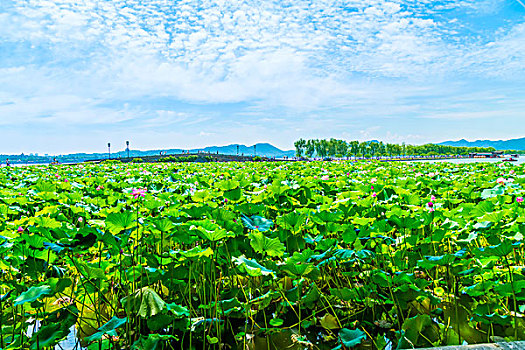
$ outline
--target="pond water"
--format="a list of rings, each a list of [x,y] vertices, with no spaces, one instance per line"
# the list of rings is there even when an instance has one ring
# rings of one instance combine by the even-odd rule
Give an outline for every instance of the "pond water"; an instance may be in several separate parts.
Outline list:
[[[448,162],[456,164],[475,163],[483,162],[494,163],[498,163],[502,162],[503,158],[463,158],[461,159],[457,159],[435,160],[423,160],[413,161],[416,162],[424,162],[433,163],[444,162]],[[522,156],[518,158],[517,157],[518,161],[516,162],[508,162],[511,164],[521,164],[525,163],[525,156]]]

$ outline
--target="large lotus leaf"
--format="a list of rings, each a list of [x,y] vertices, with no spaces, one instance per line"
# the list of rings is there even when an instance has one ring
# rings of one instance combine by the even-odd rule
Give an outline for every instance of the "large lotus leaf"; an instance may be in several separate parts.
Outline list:
[[[112,213],[108,215],[105,221],[106,226],[110,231],[111,233],[116,234],[120,233],[124,230],[132,228],[136,225],[136,218],[135,214],[129,211],[126,211],[121,213]]]
[[[228,180],[224,180],[218,183],[217,186],[218,187],[222,190],[225,191],[230,191],[239,187],[240,185],[240,183],[238,181],[229,179]]]
[[[203,203],[212,198],[212,197],[209,191],[207,190],[200,190],[196,192],[191,196],[191,197],[193,201],[199,203]]]
[[[254,231],[249,235],[250,239],[251,239],[250,244],[255,252],[270,255],[268,256],[280,257],[284,254],[285,250],[284,244],[280,242],[279,238],[273,238],[273,239],[266,237],[262,232]]]
[[[366,333],[358,329],[354,330],[346,329],[348,328],[344,328],[339,331],[339,339],[341,343],[344,347],[349,349],[350,348],[354,347],[362,343],[362,341],[366,339]]]
[[[270,230],[273,225],[272,221],[260,216],[255,216],[247,217],[243,215],[241,219],[245,227],[251,230],[254,230],[264,232]]]
[[[489,213],[493,212],[494,208],[494,204],[492,202],[488,201],[482,201],[475,207],[470,211],[470,215],[474,217],[481,217]]]
[[[420,205],[421,201],[421,199],[418,195],[414,194],[406,194],[402,196],[404,201],[408,204],[411,205]]]
[[[304,213],[300,213],[296,211],[285,214],[279,218],[279,219],[282,224],[284,228],[292,230],[297,228],[297,227],[302,225],[305,222],[306,216]]]
[[[210,208],[206,205],[198,205],[192,204],[192,205],[182,208],[181,210],[189,215],[190,217],[195,218],[202,218],[202,217],[205,213],[209,211]],[[178,208],[177,211],[178,213]]]
[[[300,276],[307,277],[312,279],[316,279],[319,277],[320,273],[319,269],[315,265],[311,263],[301,264],[292,263],[288,263],[281,266],[281,270],[286,272],[292,276]]]
[[[30,349],[33,350],[39,350],[46,347],[54,347],[59,341],[61,339],[67,335],[62,328],[60,323],[53,323],[45,325],[41,328],[37,332],[32,335],[31,340],[32,343]]]
[[[159,208],[163,206],[164,204],[164,202],[153,198],[149,198],[143,201],[143,203],[144,207],[150,210],[154,210]]]
[[[266,268],[258,263],[257,261],[241,256],[242,257],[233,257],[232,260],[242,270],[250,276],[254,277],[271,275],[275,276],[275,272],[271,270]]]
[[[498,314],[494,313],[486,315],[480,315],[476,314],[475,313],[473,317],[475,321],[481,322],[486,324],[489,325],[497,324],[503,326],[507,326],[511,324],[512,320],[511,316],[509,315],[502,316]]]
[[[30,221],[37,227],[43,228],[54,229],[61,227],[61,223],[58,221],[50,217],[46,216],[39,216],[35,218],[32,218]]]
[[[242,203],[236,206],[238,210],[246,215],[250,216],[256,214],[260,214],[265,208],[265,206],[261,204],[249,203]]]
[[[330,289],[330,293],[344,301],[353,301],[362,302],[369,296],[371,292],[370,287],[359,287],[355,288],[348,288]]]
[[[143,287],[135,292],[134,294],[124,298],[121,301],[122,305],[128,310],[144,318],[146,318],[157,315],[167,308],[167,305],[157,293],[152,288],[148,287]]]
[[[484,248],[480,248],[479,250],[482,254],[482,255],[490,257],[501,257],[505,256],[509,254],[513,251],[513,245],[510,240],[506,240],[501,243],[497,245],[493,246],[489,246]]]
[[[505,212],[503,211],[497,211],[490,213],[483,216],[479,221],[486,222],[498,223],[502,221],[505,215]]]
[[[203,249],[199,246],[197,246],[192,249],[187,251],[181,251],[177,252],[180,253],[183,257],[191,259],[191,258],[195,258],[199,259],[205,257],[207,258],[213,256],[214,252],[213,251],[210,247],[205,248],[207,249]]]
[[[242,197],[242,193],[240,188],[238,188],[224,192],[223,196],[227,199],[236,202],[234,201],[239,201]]]
[[[422,226],[422,222],[419,220],[415,218],[411,217],[406,217],[404,216],[400,217],[396,215],[394,215],[389,218],[389,220],[401,228],[414,229],[416,229]]]
[[[52,290],[51,286],[47,285],[42,285],[40,286],[32,287],[27,290],[19,295],[14,301],[14,306],[22,305],[22,304],[35,301],[42,297],[52,295]]]
[[[131,350],[154,350],[163,349],[163,342],[173,339],[178,339],[172,335],[150,334],[146,337],[142,336],[136,341],[135,341],[131,347]]]
[[[317,223],[322,224],[324,224],[330,222],[339,222],[343,215],[343,212],[339,211],[331,212],[322,210],[312,215],[312,220]]]
[[[432,327],[433,323],[430,315],[425,314],[423,315],[418,315],[414,317],[406,319],[402,327],[404,331],[404,337],[400,340],[401,348],[413,348],[413,346],[431,346],[427,340],[432,337],[433,333]]]
[[[481,196],[482,199],[486,199],[499,196],[499,195],[503,195],[505,192],[504,188],[500,186],[498,186],[492,189],[486,189],[482,191]]]
[[[121,319],[115,316],[113,316],[110,320],[99,328],[98,331],[89,337],[85,339],[89,342],[99,340],[105,335],[113,336],[117,336],[117,334],[116,329],[122,326],[127,322],[127,318],[125,317]]]
[[[218,241],[228,237],[232,237],[235,235],[230,232],[209,220],[203,220],[199,221],[193,223],[195,224],[190,227],[190,230],[194,230],[198,232],[203,238],[209,241]]]
[[[189,311],[187,308],[180,305],[173,303],[169,303],[171,304],[166,304],[167,308],[167,310],[171,312],[174,317],[179,318],[189,317],[190,315]]]
[[[56,192],[56,185],[53,184],[49,182],[40,181],[35,185],[35,189],[39,192]]]
[[[525,280],[522,280],[518,281],[513,282],[515,283],[510,283],[510,282],[502,284],[498,284],[494,286],[494,291],[501,297],[512,297],[514,293],[517,294],[521,293],[522,289],[524,289],[525,287]]]
[[[329,330],[340,329],[341,327],[336,317],[328,313],[327,313],[321,318],[320,319],[320,325],[324,328]]]
[[[470,286],[464,287],[463,292],[473,297],[482,296],[482,295],[486,295],[490,289],[494,286],[494,282],[488,281],[484,281]]]
[[[444,254],[446,255],[436,256],[430,256],[424,257],[426,258],[422,260],[418,260],[418,266],[424,269],[428,269],[432,268],[436,266],[446,266],[452,263],[453,263],[456,258],[457,257],[451,254]]]
[[[150,330],[155,331],[165,328],[171,324],[173,322],[174,318],[170,315],[161,313],[151,317],[147,319],[147,325]]]
[[[105,280],[107,277],[105,273],[103,268],[100,268],[96,266],[91,266],[94,264],[89,264],[79,260],[78,265],[79,271],[84,277],[96,279],[100,279]]]

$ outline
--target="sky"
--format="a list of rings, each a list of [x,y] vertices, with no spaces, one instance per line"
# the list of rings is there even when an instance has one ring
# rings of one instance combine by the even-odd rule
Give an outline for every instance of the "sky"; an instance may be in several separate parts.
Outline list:
[[[337,138],[362,141],[375,139],[387,142],[418,144],[463,139],[505,139],[525,137],[525,0],[178,0],[0,0],[0,153],[41,153],[104,152],[110,141],[114,150],[124,149],[128,139],[132,149],[191,148],[213,145],[270,143],[283,149],[291,149],[298,138]]]

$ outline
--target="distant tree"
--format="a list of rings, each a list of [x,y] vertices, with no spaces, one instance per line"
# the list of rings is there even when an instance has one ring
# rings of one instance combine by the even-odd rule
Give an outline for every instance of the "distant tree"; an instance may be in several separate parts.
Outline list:
[[[354,157],[356,159],[359,152],[359,145],[360,145],[359,141],[351,141],[349,145],[350,146],[350,150]]]
[[[311,158],[315,152],[315,141],[313,140],[307,140],[305,147],[305,152],[307,156]]]
[[[296,156],[299,157],[303,157],[301,156],[305,153],[306,149],[307,142],[301,138],[294,143],[294,145],[296,149]]]

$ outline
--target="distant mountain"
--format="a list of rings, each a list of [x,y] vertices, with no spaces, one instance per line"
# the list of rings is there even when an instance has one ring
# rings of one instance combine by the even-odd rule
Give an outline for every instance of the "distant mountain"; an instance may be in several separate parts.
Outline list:
[[[507,140],[500,140],[496,141],[486,140],[468,141],[464,139],[457,141],[448,141],[440,143],[440,145],[444,145],[460,147],[493,147],[497,150],[525,150],[525,137],[523,138]]]
[[[173,154],[179,154],[183,152],[197,153],[200,152],[225,154],[226,155],[236,155],[238,150],[239,155],[250,156],[257,155],[271,158],[273,157],[280,158],[285,156],[292,157],[296,154],[294,150],[284,151],[268,143],[259,143],[251,146],[234,144],[226,146],[213,146],[195,149],[178,149],[148,150],[144,151],[138,150],[130,150],[129,155],[131,157],[153,156],[158,155],[162,152],[168,155]],[[45,156],[32,154],[28,155],[0,155],[0,162],[3,163],[8,159],[13,163],[47,163],[51,162],[55,159],[62,163],[71,162],[80,162],[88,160],[104,159],[108,158],[108,153],[75,153],[71,154],[52,156],[45,155]],[[114,159],[128,157],[128,152],[124,150],[111,153],[111,158]]]
[[[254,155],[270,157],[281,157],[285,156],[292,157],[296,154],[294,150],[284,151],[268,143],[259,143],[254,146],[248,146],[236,144],[232,144],[227,146],[213,146],[207,147],[200,149],[194,149],[189,151],[192,153],[202,151],[206,152],[215,153],[219,152],[220,154],[237,155],[237,147],[239,147],[239,155],[243,154],[246,155]]]

